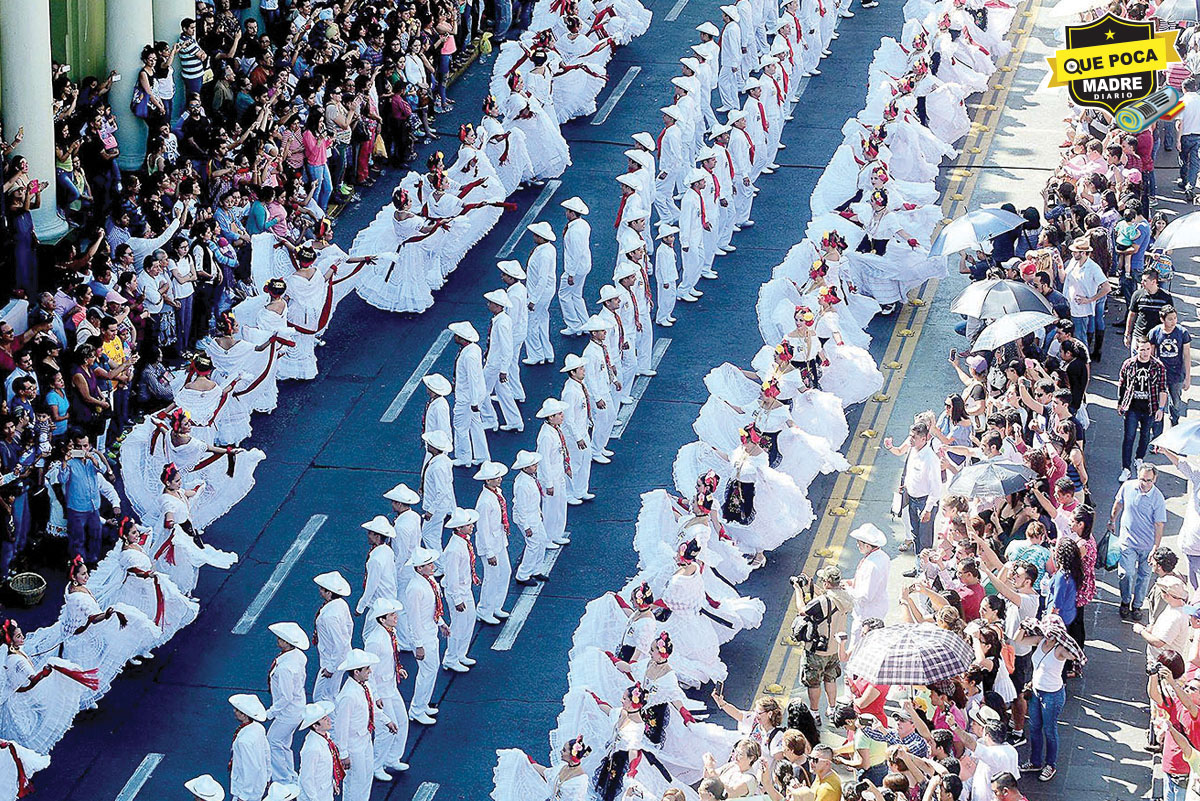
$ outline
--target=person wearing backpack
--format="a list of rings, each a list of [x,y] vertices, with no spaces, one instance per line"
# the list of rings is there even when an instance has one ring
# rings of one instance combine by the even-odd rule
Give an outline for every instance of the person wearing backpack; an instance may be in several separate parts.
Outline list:
[[[813,581],[802,575],[793,578],[796,606],[800,611],[792,625],[793,636],[804,648],[802,681],[808,692],[810,709],[819,727],[821,720],[821,692],[824,687],[828,708],[832,710],[836,704],[838,678],[842,675],[843,649],[848,630],[848,615],[853,607],[853,600],[842,585],[841,571],[835,564],[819,569]]]

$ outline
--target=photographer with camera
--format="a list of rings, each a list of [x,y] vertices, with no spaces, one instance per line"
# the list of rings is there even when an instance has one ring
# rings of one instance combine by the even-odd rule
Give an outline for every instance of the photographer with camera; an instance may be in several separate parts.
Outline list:
[[[1192,753],[1191,743],[1200,743],[1200,678],[1185,676],[1181,684],[1170,668],[1156,661],[1147,667],[1148,678],[1147,691],[1152,704],[1152,726],[1161,727],[1155,734],[1162,745],[1162,768],[1166,777],[1164,801],[1184,801],[1188,784],[1193,770],[1188,755]]]
[[[853,607],[853,601],[842,585],[841,570],[835,565],[829,565],[818,570],[814,581],[804,574],[792,577],[795,604],[800,611],[792,622],[792,635],[803,648],[802,681],[808,693],[809,707],[818,726],[822,720],[821,697],[823,686],[829,710],[835,706],[837,694],[837,680],[842,674],[842,666],[846,656],[844,650],[848,632],[848,615]]]

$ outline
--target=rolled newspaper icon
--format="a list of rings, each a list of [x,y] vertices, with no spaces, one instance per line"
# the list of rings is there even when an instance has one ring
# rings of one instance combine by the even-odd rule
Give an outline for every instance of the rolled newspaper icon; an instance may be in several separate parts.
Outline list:
[[[1115,116],[1116,124],[1124,130],[1133,133],[1138,133],[1159,118],[1177,110],[1175,106],[1180,106],[1180,93],[1175,87],[1165,86],[1140,101],[1121,109]]]

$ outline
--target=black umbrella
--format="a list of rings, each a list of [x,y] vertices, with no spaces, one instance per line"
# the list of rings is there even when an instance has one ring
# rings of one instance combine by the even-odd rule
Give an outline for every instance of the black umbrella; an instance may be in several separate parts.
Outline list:
[[[1022,282],[1003,279],[991,279],[973,283],[955,298],[950,307],[952,312],[982,319],[994,320],[1015,312],[1030,311],[1053,313],[1053,309],[1041,294]]]

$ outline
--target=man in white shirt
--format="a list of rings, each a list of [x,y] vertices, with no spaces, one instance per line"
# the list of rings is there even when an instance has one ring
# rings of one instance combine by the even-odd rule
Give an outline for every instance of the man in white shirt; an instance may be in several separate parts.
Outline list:
[[[378,657],[361,649],[352,649],[338,668],[348,676],[335,701],[333,737],[343,758],[349,760],[343,787],[342,801],[369,801],[373,778],[382,781],[391,781],[392,777],[385,770],[375,771],[374,739],[385,727],[394,734],[398,727],[376,703],[368,686],[372,666],[378,664]]]
[[[441,557],[445,573],[443,584],[446,600],[452,609],[449,637],[442,663],[443,669],[461,673],[467,672],[476,661],[466,655],[475,630],[477,618],[476,613],[475,587],[481,585],[472,538],[480,515],[473,509],[457,508],[444,525],[452,533]]]
[[[489,450],[483,423],[482,410],[483,404],[488,401],[484,376],[482,351],[478,344],[479,335],[470,322],[460,321],[449,325],[454,341],[460,349],[454,365],[454,402],[452,415],[456,458],[452,461],[455,466],[475,466],[489,459]]]
[[[413,551],[421,545],[421,517],[413,508],[420,500],[420,496],[405,484],[401,483],[384,494],[384,498],[391,502],[392,510],[396,515],[391,542],[395,567],[397,593],[402,592],[409,575],[407,571],[406,564]],[[405,627],[397,628],[402,650],[411,650]]]
[[[1197,179],[1200,172],[1200,90],[1200,79],[1194,76],[1184,81],[1183,87],[1185,91],[1181,101],[1185,106],[1175,119],[1176,140],[1180,156],[1179,182],[1194,201]]]
[[[407,743],[409,722],[408,713],[397,684],[408,675],[399,662],[399,642],[397,634],[398,614],[404,610],[402,604],[394,598],[380,598],[369,609],[370,624],[363,627],[371,631],[364,636],[364,650],[374,655],[379,660],[369,677],[367,685],[373,698],[390,720],[397,725],[394,731],[389,727],[377,727],[374,740],[374,768],[375,772],[391,770],[402,772],[409,767],[402,759]]]
[[[654,202],[660,217],[665,222],[674,223],[678,220],[680,211],[674,200],[674,196],[679,185],[689,166],[685,161],[681,127],[677,123],[681,113],[675,106],[668,106],[661,109],[664,127],[656,142],[659,155],[658,173],[656,177],[656,190]]]
[[[578,197],[572,197],[560,204],[564,208],[567,221],[563,231],[563,272],[559,283],[558,296],[565,326],[560,333],[571,336],[580,335],[588,316],[583,297],[584,285],[592,264],[589,223],[584,218],[589,212],[588,206]]]
[[[872,524],[864,524],[851,532],[850,537],[854,539],[862,557],[852,578],[845,583],[854,604],[851,631],[852,644],[859,636],[864,621],[873,618],[883,620],[889,609],[888,582],[890,567],[890,558],[882,549],[886,542],[886,535],[877,527]]]
[[[513,350],[512,361],[508,371],[508,379],[516,402],[524,402],[526,397],[520,375],[521,363],[520,354],[526,340],[528,324],[528,293],[525,284],[521,283],[527,275],[520,263],[514,260],[506,260],[498,263],[498,268],[501,274],[501,280],[505,285],[506,294],[510,302],[509,314],[512,321]]]
[[[1110,292],[1110,283],[1099,266],[1090,256],[1092,249],[1088,237],[1078,237],[1070,244],[1071,258],[1065,265],[1062,292],[1067,298],[1070,308],[1071,317],[1075,324],[1075,335],[1082,340],[1086,334],[1086,343],[1091,348],[1095,331],[1095,303]]]
[[[448,515],[452,513],[456,505],[453,481],[452,463],[449,456],[450,438],[440,431],[422,433],[422,440],[429,455],[422,469],[418,493],[422,497],[423,517],[421,538],[423,546],[437,553],[441,553],[443,523]]]
[[[561,399],[566,406],[563,426],[571,453],[573,470],[569,486],[568,505],[575,505],[594,498],[589,489],[591,466],[591,431],[595,409],[585,381],[586,362],[580,355],[568,354],[560,371],[568,376],[563,387]]]
[[[938,504],[942,495],[941,464],[931,445],[931,437],[927,424],[916,423],[910,427],[903,480],[904,492],[906,496],[911,533],[915,541],[915,552],[919,554],[933,545],[933,530]],[[902,452],[894,447],[889,436],[884,442],[884,446],[897,456]],[[916,569],[904,574],[909,577],[915,577]]]
[[[676,299],[676,283],[679,277],[677,257],[674,250],[675,239],[679,229],[673,225],[663,223],[659,225],[657,238],[660,242],[655,250],[654,263],[654,279],[657,286],[657,297],[658,305],[655,322],[660,326],[667,327],[674,325],[676,319],[673,315]]]
[[[428,396],[422,422],[422,435],[434,431],[444,432],[448,443],[447,454],[453,450],[453,429],[451,412],[448,397],[453,393],[453,387],[445,377],[435,372],[425,376],[422,381],[426,388]],[[426,452],[422,464],[426,463],[430,457]]]
[[[532,224],[528,228],[534,240],[534,248],[530,255],[526,270],[528,299],[527,306],[529,311],[525,344],[526,357],[522,363],[532,365],[554,362],[553,347],[549,338],[549,315],[550,305],[556,291],[557,251],[553,244],[557,238],[549,224],[543,221]]]
[[[589,391],[593,403],[592,462],[608,464],[612,453],[607,447],[616,418],[617,412],[616,398],[621,389],[618,372],[619,357],[613,350],[614,337],[607,336],[612,327],[606,319],[594,314],[584,326],[591,340],[585,348],[582,355],[585,361],[585,384]]]
[[[524,586],[533,586],[538,579],[545,580],[544,563],[548,542],[542,515],[543,488],[537,478],[538,466],[541,459],[539,454],[522,449],[517,455],[512,467],[516,474],[513,483],[513,521],[520,531],[524,540],[524,551],[517,570],[516,582]]]
[[[389,542],[396,532],[392,524],[384,515],[379,515],[361,525],[366,530],[369,550],[365,570],[365,578],[363,592],[355,608],[355,614],[362,615],[380,598],[396,598],[397,593],[395,556]],[[373,617],[364,622],[362,634],[365,638],[376,624]]]
[[[566,532],[568,483],[573,472],[566,435],[562,428],[566,407],[560,400],[548,397],[536,416],[544,421],[537,435],[537,451],[541,458],[538,473],[538,477],[543,493],[542,515],[549,544],[562,546],[568,543]]]
[[[501,289],[497,289],[484,294],[488,309],[492,316],[485,350],[483,354],[483,372],[485,388],[485,397],[481,407],[482,422],[485,429],[494,430],[499,426],[503,431],[523,431],[523,421],[513,393],[508,374],[513,358],[512,320],[509,313],[511,302],[506,292]],[[504,425],[500,426],[492,399],[494,394],[499,402],[504,419]]]
[[[1006,772],[1016,778],[1021,775],[1018,754],[1015,748],[1005,741],[1006,728],[997,712],[989,706],[981,705],[970,713],[969,733],[958,728],[953,716],[948,716],[952,731],[966,743],[970,758],[976,762],[974,773],[971,780],[971,801],[994,801],[995,797],[992,788],[992,778]]]
[[[262,722],[266,720],[266,711],[259,699],[254,694],[235,694],[228,699],[234,710],[239,725],[234,734],[230,764],[230,793],[233,801],[262,801],[270,778],[270,750],[265,729]]]
[[[445,622],[442,590],[434,575],[437,552],[421,546],[414,551],[407,564],[411,571],[405,590],[404,603],[409,634],[418,668],[409,710],[409,719],[427,726],[434,725],[437,711],[430,703],[436,680],[440,649],[439,636],[448,636],[449,630]]]
[[[307,701],[307,659],[305,652],[310,646],[309,637],[296,622],[280,622],[269,625],[268,629],[276,637],[280,653],[274,660],[268,672],[268,681],[272,704],[264,716],[272,722],[267,734],[270,750],[271,779],[275,782],[296,782],[297,776],[293,746],[294,736],[302,721]]]
[[[475,509],[479,516],[476,528],[476,548],[479,558],[483,560],[483,576],[477,611],[479,621],[495,626],[510,615],[503,608],[511,576],[511,565],[508,553],[509,536],[511,523],[508,503],[503,494],[501,483],[508,470],[504,464],[489,461],[484,463],[474,477],[482,483]]]
[[[351,592],[350,586],[336,570],[314,577],[323,603],[316,617],[313,641],[317,646],[320,664],[312,696],[317,701],[333,700],[344,677],[338,667],[350,651],[353,632],[353,622],[348,604],[345,599]]]
[[[300,798],[304,801],[334,801],[335,794],[340,791],[345,772],[344,760],[330,733],[332,729],[332,715],[336,705],[331,701],[309,703],[305,708],[300,728],[308,730],[301,750],[299,780],[301,789]]]

